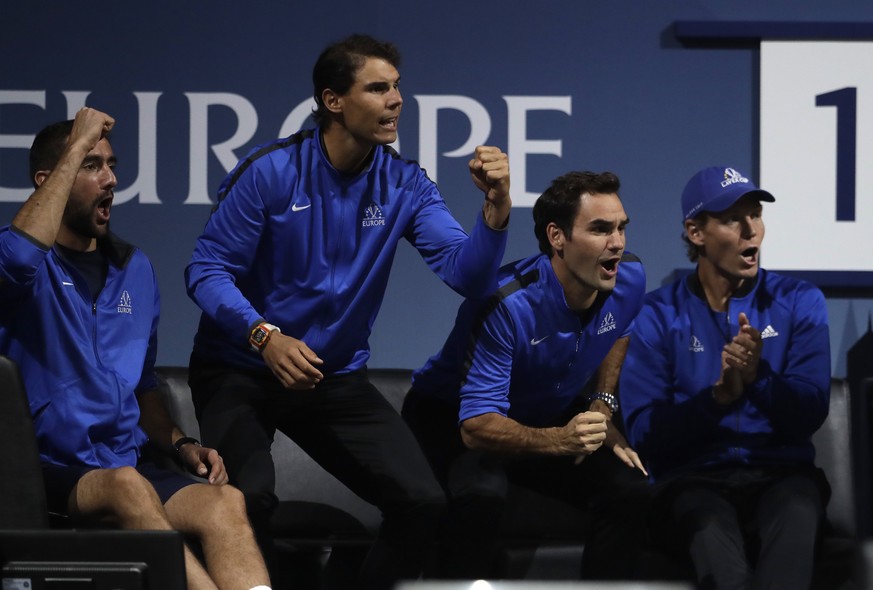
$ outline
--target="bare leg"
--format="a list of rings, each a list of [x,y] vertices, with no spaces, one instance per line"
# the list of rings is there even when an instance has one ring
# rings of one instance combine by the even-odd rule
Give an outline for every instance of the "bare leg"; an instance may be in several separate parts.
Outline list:
[[[165,510],[151,484],[133,468],[128,467],[113,469],[101,469],[90,471],[81,478],[71,493],[69,511],[72,516],[90,521],[109,523],[124,529],[147,530],[174,530]],[[186,546],[184,550],[188,587],[193,590],[211,590],[217,587],[197,559]]]
[[[260,585],[270,586],[268,573],[248,519],[243,494],[235,488],[227,485],[218,486],[203,484],[197,484],[181,489],[168,500],[165,507],[170,522],[175,529],[198,536],[203,547],[207,570],[220,589],[247,589]]]

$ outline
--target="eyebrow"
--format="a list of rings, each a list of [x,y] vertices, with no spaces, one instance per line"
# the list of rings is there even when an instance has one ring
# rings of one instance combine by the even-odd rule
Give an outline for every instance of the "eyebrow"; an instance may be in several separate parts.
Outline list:
[[[618,226],[627,226],[630,222],[630,217],[626,217],[616,223],[611,220],[601,218],[593,219],[589,221],[588,226],[594,228]]]
[[[90,163],[102,163],[105,159],[101,156],[95,155],[88,155],[83,159],[83,164]],[[117,164],[117,160],[114,155],[105,160],[109,165]]]
[[[389,86],[395,84],[399,84],[400,80],[400,75],[396,79],[392,80],[380,80],[369,82],[365,84],[365,88],[369,89],[376,88],[383,86]]]

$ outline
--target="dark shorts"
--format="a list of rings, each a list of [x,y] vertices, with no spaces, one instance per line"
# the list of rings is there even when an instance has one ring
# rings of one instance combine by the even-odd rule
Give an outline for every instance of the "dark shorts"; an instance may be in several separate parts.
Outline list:
[[[42,462],[42,468],[48,508],[51,513],[67,515],[69,497],[74,487],[85,474],[98,468],[91,466],[61,466]],[[162,503],[166,503],[175,493],[186,486],[198,483],[194,478],[159,467],[150,461],[142,461],[136,467],[137,471],[152,484]]]

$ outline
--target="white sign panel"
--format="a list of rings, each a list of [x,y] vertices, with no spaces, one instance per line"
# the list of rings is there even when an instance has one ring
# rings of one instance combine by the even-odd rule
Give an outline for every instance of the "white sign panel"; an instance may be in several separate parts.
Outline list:
[[[760,186],[774,194],[777,203],[764,205],[767,236],[762,254],[764,267],[774,269],[816,271],[873,271],[873,42],[761,41],[760,147]]]

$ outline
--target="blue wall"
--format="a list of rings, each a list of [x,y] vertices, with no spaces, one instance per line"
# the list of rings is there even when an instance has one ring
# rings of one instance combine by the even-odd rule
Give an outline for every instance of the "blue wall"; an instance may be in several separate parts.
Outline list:
[[[25,146],[42,125],[64,117],[83,100],[118,117],[113,142],[118,160],[119,191],[112,224],[115,231],[146,250],[157,268],[164,302],[158,362],[185,365],[199,312],[185,295],[182,273],[230,158],[242,157],[250,147],[278,136],[292,111],[311,96],[311,66],[325,44],[356,31],[395,41],[404,54],[401,88],[405,99],[398,146],[405,157],[429,162],[452,211],[469,229],[482,201],[465,171],[468,154],[442,156],[462,146],[471,134],[488,130],[486,141],[506,148],[511,135],[549,143],[538,153],[512,155],[513,194],[539,193],[551,178],[570,169],[613,170],[623,179],[622,197],[630,217],[629,247],[645,261],[651,290],[670,278],[675,268],[688,267],[681,244],[678,196],[688,177],[702,166],[725,162],[758,176],[758,51],[755,45],[684,47],[671,32],[676,20],[873,22],[873,4],[862,0],[820,1],[618,1],[548,0],[541,2],[332,2],[329,15],[315,2],[169,2],[129,3],[5,0],[0,23],[0,199],[0,223],[11,220],[28,188]],[[460,299],[428,271],[412,248],[404,243],[399,249],[392,280],[373,335],[371,366],[417,367],[442,344]],[[866,329],[873,307],[866,297],[830,297],[829,302],[834,374],[845,374],[845,352]],[[515,209],[506,261],[535,252],[529,207]],[[439,110],[435,134],[419,133],[430,102],[447,103],[453,95],[485,108],[473,117],[458,110]],[[518,114],[519,97],[536,97],[526,120]],[[222,152],[206,148],[230,140],[241,128],[243,136]],[[833,236],[821,237],[823,247],[840,249]],[[779,200],[765,209],[765,217],[779,214]]]

